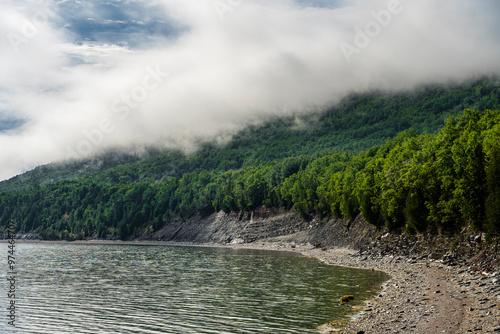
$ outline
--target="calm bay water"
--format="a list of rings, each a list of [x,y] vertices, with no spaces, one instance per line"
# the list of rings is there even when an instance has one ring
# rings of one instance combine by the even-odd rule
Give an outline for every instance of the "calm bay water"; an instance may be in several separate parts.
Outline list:
[[[357,304],[372,296],[387,276],[383,273],[325,265],[316,259],[303,257],[290,252],[281,252],[220,248],[131,245],[101,245],[17,243],[18,279],[16,283],[17,325],[19,333],[173,333],[318,333],[317,326],[333,320],[339,320],[353,310],[348,306],[339,305],[339,297],[346,294],[355,294]],[[9,329],[5,307],[6,298],[2,297],[1,328]],[[2,296],[7,289],[6,282],[1,281]],[[6,253],[7,244],[0,244]]]

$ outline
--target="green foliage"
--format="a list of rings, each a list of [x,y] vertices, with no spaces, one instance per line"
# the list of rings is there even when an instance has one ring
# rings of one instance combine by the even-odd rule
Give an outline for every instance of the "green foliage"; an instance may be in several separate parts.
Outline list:
[[[487,218],[486,223],[486,228],[491,234],[498,235],[500,234],[500,144],[499,140],[500,136],[500,125],[498,122],[491,130],[485,134],[485,150],[487,153],[486,180],[488,197],[486,198],[485,209]]]
[[[150,151],[143,157],[109,154],[99,163],[89,162],[92,173],[81,172],[84,163],[43,166],[0,185],[0,230],[10,220],[16,221],[18,232],[38,231],[46,239],[79,239],[94,236],[101,238],[113,233],[123,239],[132,238],[145,229],[149,234],[159,229],[175,215],[187,219],[196,214],[204,215],[219,211],[250,211],[260,206],[294,208],[305,220],[315,216],[354,219],[360,212],[372,225],[405,230],[410,234],[427,230],[456,230],[468,223],[491,234],[500,234],[500,112],[464,110],[458,117],[458,108],[481,104],[500,109],[497,84],[481,82],[454,88],[425,88],[414,93],[388,96],[374,94],[351,98],[338,107],[317,116],[315,120],[280,119],[243,130],[225,145],[203,144],[195,154]],[[437,132],[437,127],[448,113],[455,115],[447,118],[444,128]]]

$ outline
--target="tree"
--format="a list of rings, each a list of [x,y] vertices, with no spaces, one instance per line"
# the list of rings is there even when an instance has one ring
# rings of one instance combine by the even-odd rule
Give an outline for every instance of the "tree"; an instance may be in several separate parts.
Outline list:
[[[488,163],[486,169],[486,175],[488,195],[486,199],[486,214],[487,218],[486,223],[486,227],[488,232],[493,235],[500,235],[500,146],[499,142],[500,138],[500,130],[490,136],[488,139],[491,145],[488,154]]]

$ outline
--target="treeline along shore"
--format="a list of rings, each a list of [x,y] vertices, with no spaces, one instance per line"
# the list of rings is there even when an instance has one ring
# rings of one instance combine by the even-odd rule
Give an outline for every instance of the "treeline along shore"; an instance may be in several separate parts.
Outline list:
[[[248,248],[299,252],[307,256],[316,257],[330,264],[385,271],[392,277],[374,299],[367,301],[362,308],[352,309],[353,321],[348,324],[336,321],[319,326],[320,333],[383,333],[387,332],[404,333],[466,333],[475,332],[494,333],[500,331],[500,253],[497,239],[486,239],[484,234],[477,234],[470,224],[458,234],[442,234],[422,233],[411,236],[401,232],[391,231],[386,227],[377,228],[367,222],[361,214],[352,221],[344,219],[322,219],[318,216],[308,221],[304,220],[294,210],[272,209],[262,206],[245,215],[221,212],[202,217],[197,216],[187,222],[177,218],[160,230],[150,233],[145,231],[133,239],[127,241],[115,240],[100,240],[72,241],[96,244],[105,243],[199,246]],[[37,237],[32,234],[22,234],[18,238]]]
[[[376,92],[351,96],[329,110],[306,116],[283,117],[245,128],[224,144],[201,143],[196,152],[189,154],[178,151],[149,150],[140,155],[112,152],[89,159],[46,165],[0,183],[0,233],[6,233],[9,221],[15,222],[15,232],[46,240],[133,239],[165,233],[159,238],[199,242],[221,242],[239,239],[222,227],[213,239],[195,233],[208,230],[200,223],[210,217],[233,215],[243,226],[259,210],[292,212],[295,216],[270,229],[288,233],[308,230],[314,221],[343,221],[347,226],[360,216],[373,228],[403,234],[409,238],[421,235],[459,235],[466,228],[488,240],[495,240],[500,234],[500,109],[500,80],[485,79],[459,85],[427,86],[414,91],[395,94]],[[241,240],[248,242],[255,238],[252,233],[258,226],[248,225]]]
[[[45,240],[134,239],[156,236],[162,240],[222,243],[240,239],[246,242],[255,240],[254,232],[262,227],[250,224],[257,211],[290,212],[286,221],[273,220],[269,230],[287,234],[309,230],[317,222],[336,221],[349,226],[359,217],[377,231],[385,230],[411,238],[432,235],[461,237],[466,229],[492,243],[500,234],[500,80],[484,79],[458,85],[434,85],[403,93],[374,92],[349,96],[339,104],[322,112],[271,119],[259,125],[250,126],[237,133],[226,144],[200,143],[197,151],[189,154],[178,151],[146,150],[142,155],[113,152],[87,159],[43,166],[0,183],[0,234],[6,234],[10,222],[14,222],[15,233]],[[232,230],[207,228],[202,222],[212,223],[229,214],[238,222]],[[316,237],[324,243],[329,243],[323,236],[343,232],[324,229]]]
[[[152,233],[170,224],[173,218],[188,221],[197,215],[205,216],[218,212],[239,212],[241,216],[261,206],[274,209],[295,210],[303,220],[308,221],[314,217],[353,220],[361,213],[367,222],[377,228],[385,227],[391,230],[402,230],[409,235],[426,232],[435,233],[455,233],[470,225],[478,233],[485,232],[487,237],[499,236],[500,229],[500,111],[478,111],[466,109],[457,117],[449,116],[443,129],[435,134],[418,134],[411,130],[403,132],[383,144],[356,153],[344,151],[339,153],[299,156],[225,171],[207,170],[185,173],[180,178],[169,176],[156,180],[135,175],[131,181],[128,173],[137,174],[138,164],[120,166],[71,180],[65,180],[44,185],[34,184],[19,190],[0,193],[0,225],[5,230],[9,220],[16,222],[16,232],[35,232],[45,239],[119,238],[123,240],[134,238],[144,232]]]

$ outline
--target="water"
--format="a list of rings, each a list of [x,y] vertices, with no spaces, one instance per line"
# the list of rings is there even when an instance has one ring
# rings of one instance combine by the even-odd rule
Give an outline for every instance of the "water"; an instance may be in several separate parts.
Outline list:
[[[142,333],[319,333],[317,327],[329,321],[342,319],[352,312],[351,306],[340,305],[339,297],[346,294],[355,294],[357,304],[372,296],[387,276],[383,273],[331,266],[312,258],[302,257],[293,253],[221,248],[127,245],[101,245],[18,243],[16,255],[18,259],[18,280],[16,284],[17,332],[7,325],[6,298],[7,283],[2,278],[1,289],[0,332],[11,333]],[[0,244],[0,248],[7,254],[7,244]],[[3,264],[1,271],[5,274],[7,265]]]

